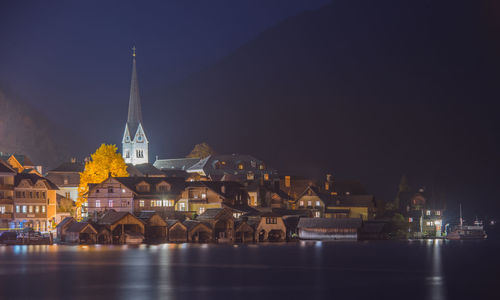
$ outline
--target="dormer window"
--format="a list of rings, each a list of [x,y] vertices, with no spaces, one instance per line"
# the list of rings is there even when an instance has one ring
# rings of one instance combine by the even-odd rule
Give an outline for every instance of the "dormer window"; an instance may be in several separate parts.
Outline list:
[[[149,190],[149,185],[145,183],[141,184],[140,183],[137,187],[137,190],[140,192],[148,192]]]
[[[160,192],[169,192],[171,189],[170,185],[166,183],[162,183],[157,186],[157,191]]]

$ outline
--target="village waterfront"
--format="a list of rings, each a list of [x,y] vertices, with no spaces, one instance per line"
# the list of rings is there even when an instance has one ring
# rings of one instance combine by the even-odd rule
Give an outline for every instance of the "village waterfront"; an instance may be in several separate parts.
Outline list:
[[[284,299],[402,299],[486,299],[500,284],[498,276],[500,241],[496,237],[481,241],[416,240],[412,241],[326,242],[317,241],[282,243],[238,244],[184,244],[136,245],[32,245],[0,246],[0,299],[59,299],[63,298],[80,299],[89,298],[100,299]]]

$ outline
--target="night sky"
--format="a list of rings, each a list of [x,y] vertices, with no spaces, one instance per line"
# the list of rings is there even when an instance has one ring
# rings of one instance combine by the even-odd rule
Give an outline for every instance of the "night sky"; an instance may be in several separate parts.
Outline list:
[[[401,174],[406,174],[415,188],[423,187],[443,194],[451,211],[463,202],[468,215],[499,215],[500,205],[499,187],[500,149],[498,111],[500,73],[500,6],[492,1],[371,1],[251,1],[90,1],[69,3],[61,1],[5,1],[0,4],[0,88],[11,98],[20,99],[69,132],[73,140],[68,155],[85,157],[102,142],[120,144],[126,118],[131,66],[131,47],[136,44],[139,82],[142,100],[144,124],[150,143],[150,157],[171,158],[185,156],[196,143],[207,142],[219,153],[240,153],[253,154],[283,172],[318,177],[331,172],[339,179],[358,179],[378,198],[393,200]]]

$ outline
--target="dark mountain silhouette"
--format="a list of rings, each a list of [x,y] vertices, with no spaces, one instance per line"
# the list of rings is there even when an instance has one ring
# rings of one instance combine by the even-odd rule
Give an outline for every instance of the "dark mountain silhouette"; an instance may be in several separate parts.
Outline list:
[[[399,179],[403,173],[412,175],[413,181],[429,186],[437,185],[449,192],[448,197],[454,201],[467,199],[479,191],[484,198],[498,198],[499,191],[492,179],[499,165],[498,158],[492,161],[486,158],[496,157],[500,146],[496,113],[499,90],[499,57],[498,12],[489,1],[367,1],[334,1],[326,7],[290,18],[270,29],[213,66],[187,79],[179,85],[166,88],[164,100],[155,110],[152,117],[164,120],[164,126],[179,128],[161,143],[152,146],[158,149],[189,149],[196,141],[205,140],[222,153],[238,152],[254,154],[282,171],[317,176],[331,170],[339,177],[360,179],[369,190],[389,200],[396,195]],[[162,135],[159,129],[150,129],[155,137]]]
[[[35,109],[24,103],[18,99],[7,97],[4,92],[0,89],[0,152],[26,154],[35,164],[45,166],[44,172],[49,168],[54,167],[58,164],[69,159],[70,155],[70,145],[77,146],[77,144],[71,142],[77,140],[70,137],[66,130],[57,126],[45,116],[40,113]]]

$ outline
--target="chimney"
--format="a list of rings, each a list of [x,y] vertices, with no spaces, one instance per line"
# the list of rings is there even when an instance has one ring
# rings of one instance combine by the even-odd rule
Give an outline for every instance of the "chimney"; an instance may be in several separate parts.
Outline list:
[[[325,187],[325,191],[334,191],[334,187],[333,176],[331,174],[327,174],[326,176]]]

